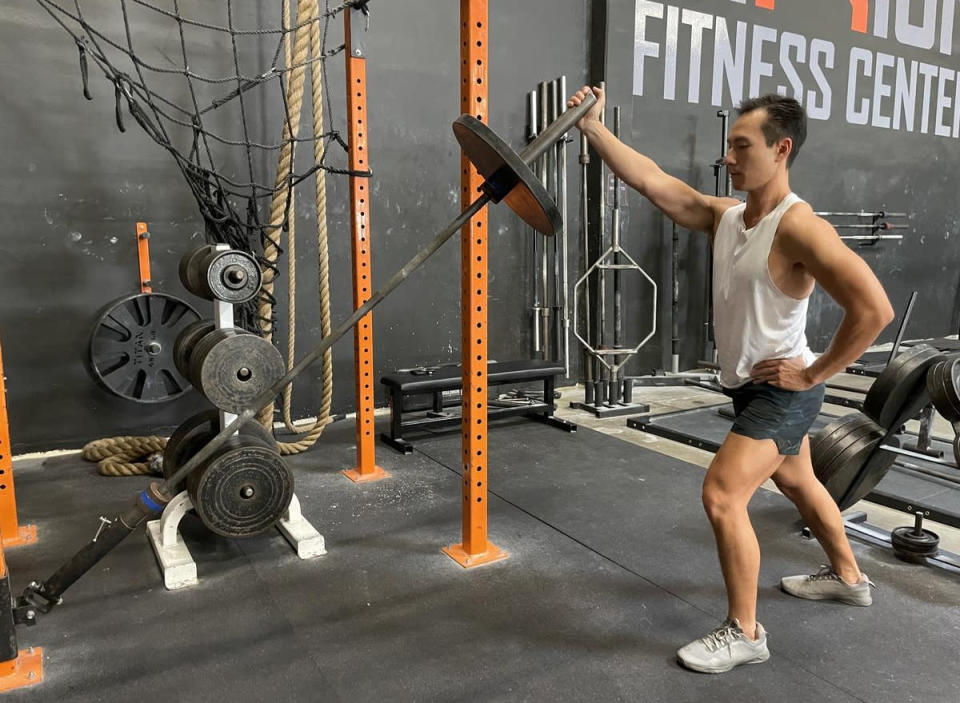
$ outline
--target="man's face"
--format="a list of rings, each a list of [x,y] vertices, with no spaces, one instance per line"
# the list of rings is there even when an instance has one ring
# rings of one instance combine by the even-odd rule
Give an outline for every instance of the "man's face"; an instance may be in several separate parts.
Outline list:
[[[772,179],[781,163],[785,163],[792,141],[787,137],[768,146],[762,128],[768,116],[765,109],[759,108],[739,117],[733,125],[728,135],[728,149],[725,159],[734,189],[749,192],[765,185]]]

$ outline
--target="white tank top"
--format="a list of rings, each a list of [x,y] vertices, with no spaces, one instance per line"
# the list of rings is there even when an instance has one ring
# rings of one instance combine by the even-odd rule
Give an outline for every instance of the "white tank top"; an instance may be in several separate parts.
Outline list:
[[[803,201],[792,192],[750,230],[745,228],[743,216],[746,205],[742,204],[730,208],[723,214],[714,239],[713,260],[714,333],[721,370],[719,379],[724,387],[735,388],[750,381],[750,369],[758,362],[766,359],[802,356],[807,366],[817,358],[809,349],[805,333],[808,298],[797,299],[783,293],[771,279],[767,260],[782,217],[792,205]]]

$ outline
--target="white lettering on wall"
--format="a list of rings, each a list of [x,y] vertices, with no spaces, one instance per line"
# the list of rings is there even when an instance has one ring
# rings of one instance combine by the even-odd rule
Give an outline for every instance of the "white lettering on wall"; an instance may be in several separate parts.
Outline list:
[[[910,20],[910,10],[912,3],[917,0],[897,0],[895,20],[895,33],[897,40],[902,43],[928,50],[934,46],[936,33],[937,0],[920,0],[923,4],[922,20],[920,25],[913,25]]]
[[[957,9],[960,0],[875,0],[869,4],[874,37],[883,40],[883,49],[845,46],[839,51],[849,52],[848,61],[838,60],[838,46],[834,42],[775,27],[741,21],[683,7],[683,2],[635,0],[634,71],[634,95],[644,96],[646,77],[663,75],[662,99],[673,101],[684,95],[691,105],[734,106],[746,98],[772,92],[792,96],[804,105],[810,119],[827,120],[832,117],[833,90],[846,93],[838,98],[838,111],[849,124],[960,139],[960,69],[900,56],[886,47],[907,44],[915,51],[939,52],[952,55],[955,20],[959,20]]]
[[[809,91],[807,97],[806,108],[808,115],[811,119],[826,120],[830,118],[832,107],[832,89],[827,79],[824,68],[831,70],[835,67],[835,47],[833,43],[820,39],[814,39],[810,45],[810,70],[820,90],[821,100],[817,100],[815,91]]]
[[[667,6],[666,46],[664,72],[664,100],[675,100],[677,65],[677,54],[679,38],[679,8],[674,6]]]
[[[870,113],[870,101],[866,98],[860,99],[859,106],[855,106],[857,91],[857,80],[859,75],[870,77],[872,73],[872,53],[864,48],[854,47],[850,50],[850,62],[849,66],[846,119],[850,124],[864,125],[868,124]]]
[[[953,104],[952,98],[947,96],[946,91],[946,86],[948,82],[953,82],[955,78],[955,70],[944,68],[940,68],[938,73],[937,98],[937,103],[936,116],[934,126],[934,133],[938,136],[950,137],[952,134],[952,127],[943,124],[943,119],[945,110],[950,109]]]
[[[715,107],[723,104],[723,83],[725,78],[730,95],[730,102],[737,104],[743,100],[743,84],[747,25],[743,22],[737,22],[735,45],[731,46],[726,20],[718,15],[715,27],[714,66],[712,102]]]
[[[803,64],[806,60],[806,39],[801,35],[789,32],[783,32],[780,38],[780,64],[792,89],[792,97],[803,103],[804,98],[802,82],[790,56],[791,49],[795,49],[796,61]],[[779,86],[778,91],[782,96],[787,94],[786,86]]]
[[[712,30],[714,23],[714,16],[705,13],[684,9],[681,20],[683,24],[690,26],[691,40],[689,77],[688,92],[688,102],[695,104],[699,102],[701,74],[703,31]]]
[[[905,117],[905,129],[913,132],[915,123],[915,112],[917,92],[918,63],[914,61],[909,61],[911,75],[907,76],[906,63],[905,59],[899,58],[897,62],[897,76],[894,94],[894,108],[892,124],[893,129],[900,130],[901,116]]]
[[[755,97],[760,95],[760,77],[773,77],[773,64],[763,60],[763,44],[768,43],[775,43],[777,39],[777,30],[760,25],[755,25],[753,29],[753,36],[750,69],[749,97]]]
[[[920,132],[926,135],[929,131],[930,97],[930,91],[932,78],[937,74],[938,68],[937,66],[921,62],[919,65],[919,71],[923,78],[922,104]]]
[[[890,85],[885,82],[885,70],[894,66],[894,57],[889,54],[877,52],[874,73],[873,107],[872,120],[873,126],[884,128],[890,128],[891,118],[881,113],[884,97],[889,97],[892,93]]]
[[[659,44],[646,40],[646,26],[648,18],[663,19],[663,3],[653,2],[649,0],[637,0],[635,12],[634,68],[634,79],[633,94],[643,96],[644,76],[644,62],[646,57],[659,58]]]

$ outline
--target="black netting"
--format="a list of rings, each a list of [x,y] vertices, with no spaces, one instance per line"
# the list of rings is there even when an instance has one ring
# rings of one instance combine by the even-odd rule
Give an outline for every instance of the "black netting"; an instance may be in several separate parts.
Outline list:
[[[96,83],[90,78],[90,65],[95,65],[112,86],[117,128],[125,132],[129,116],[158,144],[171,154],[196,200],[205,223],[207,241],[251,252],[276,276],[276,266],[262,257],[267,245],[278,246],[292,214],[289,207],[295,187],[321,169],[330,173],[369,176],[369,172],[353,172],[346,168],[347,145],[336,128],[326,77],[327,59],[342,53],[344,45],[329,46],[331,20],[351,7],[367,12],[367,0],[288,0],[290,21],[284,21],[284,2],[255,0],[170,0],[164,3],[130,0],[85,3],[36,0],[74,39],[79,52],[79,74],[83,95],[88,99],[99,97]],[[292,71],[306,71],[304,109],[310,112],[310,73],[317,63],[323,72],[325,124],[334,125],[315,135],[306,116],[299,131],[291,127],[301,121],[299,115],[292,115],[286,91]],[[306,143],[311,151],[318,140],[322,143],[322,157],[298,169],[292,157],[285,173],[276,174],[281,149]],[[321,40],[302,61],[286,60],[297,37],[315,24]],[[258,320],[256,300],[237,310],[237,324],[251,331],[274,328],[274,320]],[[270,226],[269,207],[279,192],[286,204],[281,224]]]

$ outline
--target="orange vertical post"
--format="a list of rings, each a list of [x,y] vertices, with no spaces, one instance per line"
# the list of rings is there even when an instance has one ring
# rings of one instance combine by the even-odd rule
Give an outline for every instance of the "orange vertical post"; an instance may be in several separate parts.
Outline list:
[[[5,547],[33,544],[37,541],[36,525],[19,525],[16,505],[8,418],[6,406],[5,381],[2,359],[2,348],[0,348],[0,543]]]
[[[463,228],[461,239],[461,307],[462,403],[462,542],[442,549],[449,557],[468,568],[507,558],[508,554],[488,541],[487,387],[487,298],[488,262],[487,210],[483,209]],[[489,113],[488,96],[488,0],[460,0],[461,42],[461,111],[487,123]],[[476,198],[483,179],[466,157],[461,157],[461,200],[464,208]]]
[[[150,267],[149,246],[149,240],[150,236],[146,222],[136,222],[136,228],[140,285],[141,293],[152,293],[152,284]]]
[[[355,363],[357,464],[355,468],[341,472],[355,482],[367,482],[389,477],[388,473],[375,464],[373,334],[372,313],[368,313],[354,326],[354,357]],[[361,10],[350,8],[344,12],[347,114],[349,141],[349,168],[353,171],[368,171],[370,167],[367,120],[365,45],[365,18]],[[360,307],[370,299],[372,280],[370,246],[370,194],[368,177],[351,175],[349,179],[352,241],[353,281],[353,298],[354,310]]]

